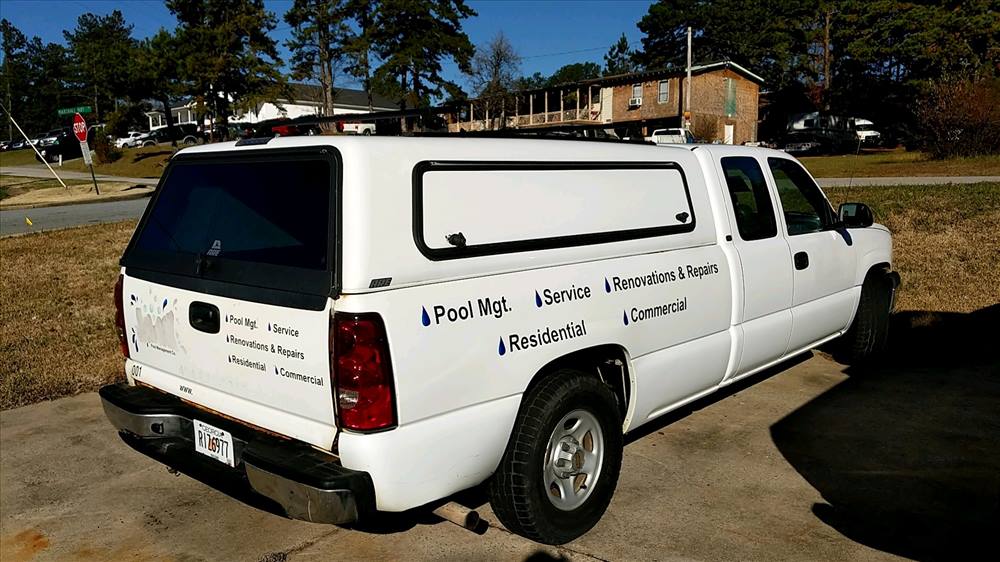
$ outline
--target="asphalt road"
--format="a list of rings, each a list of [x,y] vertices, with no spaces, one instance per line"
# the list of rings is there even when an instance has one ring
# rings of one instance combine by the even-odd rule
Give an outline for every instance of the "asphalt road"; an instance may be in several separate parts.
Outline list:
[[[51,173],[43,164],[23,166],[6,166],[0,169],[0,175],[10,175],[15,176],[54,179]],[[104,175],[98,174],[95,176],[98,181],[121,182],[151,186],[156,186],[158,182],[158,178],[138,178]],[[91,176],[89,172],[79,172],[59,169],[55,168],[59,176],[64,179],[78,179],[91,180]]]
[[[36,231],[58,229],[77,226],[134,219],[138,219],[141,215],[150,199],[145,197],[137,199],[34,208],[32,209],[0,210],[0,236],[19,234]],[[25,220],[26,216],[33,223],[29,226]]]
[[[909,342],[920,352],[900,354],[891,367],[854,372],[818,355],[761,375],[675,413],[629,439],[617,491],[608,513],[590,533],[564,547],[543,547],[499,528],[481,491],[474,490],[458,498],[495,524],[480,537],[420,510],[383,517],[379,522],[354,529],[292,521],[247,504],[253,499],[233,489],[230,496],[142,456],[120,441],[105,420],[95,393],[0,412],[0,556],[4,561],[137,559],[286,561],[339,560],[557,560],[828,560],[957,559],[990,545],[1000,529],[1000,369],[994,359],[973,351],[986,343],[986,326],[999,320],[1000,304],[977,315],[957,315],[935,332],[921,332]],[[970,337],[963,327],[982,327],[979,339]]]

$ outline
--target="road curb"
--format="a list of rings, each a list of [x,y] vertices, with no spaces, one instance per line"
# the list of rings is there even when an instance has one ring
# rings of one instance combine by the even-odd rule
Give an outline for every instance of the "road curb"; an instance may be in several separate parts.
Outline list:
[[[97,226],[101,226],[129,222],[133,221],[138,222],[138,218],[134,219],[129,219],[105,222],[91,223],[59,228],[49,228],[24,232],[5,234],[0,235],[0,239],[4,239],[30,236],[62,231],[83,229]]]
[[[138,199],[151,196],[156,189],[152,187],[140,186],[136,186],[128,189],[142,189],[143,191],[136,193],[132,193],[119,197],[110,197],[106,199],[59,202],[47,202],[31,204],[17,205],[0,205],[0,210],[4,211],[25,210],[50,207],[67,206],[97,203],[103,203]]]

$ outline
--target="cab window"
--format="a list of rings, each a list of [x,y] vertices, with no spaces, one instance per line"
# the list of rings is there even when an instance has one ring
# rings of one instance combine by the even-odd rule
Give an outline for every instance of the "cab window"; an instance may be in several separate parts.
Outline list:
[[[746,241],[765,239],[776,236],[777,232],[776,221],[769,193],[762,170],[756,159],[751,157],[726,157],[721,159],[721,163],[729,193],[740,238]]]
[[[768,164],[775,182],[789,235],[797,235],[821,231],[834,222],[832,209],[819,188],[805,170],[795,161],[783,158],[768,158]]]

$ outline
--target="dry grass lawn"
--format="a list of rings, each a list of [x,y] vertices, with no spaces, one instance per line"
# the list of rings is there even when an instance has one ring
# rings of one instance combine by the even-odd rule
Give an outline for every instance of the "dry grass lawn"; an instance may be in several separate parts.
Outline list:
[[[123,368],[114,329],[113,289],[118,271],[118,259],[134,227],[133,221],[0,239],[0,393],[0,408],[6,409],[43,400],[93,390],[122,376]]]
[[[0,175],[0,201],[27,193],[31,191],[54,188],[64,189],[60,183],[54,179],[24,177],[5,175]],[[63,179],[68,187],[80,185],[90,184],[89,180],[75,180]]]
[[[820,156],[799,158],[814,177],[825,178],[872,177],[956,176],[1000,176],[1000,156],[988,156],[972,158],[958,158],[942,160],[932,160],[920,152],[908,152],[898,150],[854,155]]]
[[[114,162],[107,164],[100,164],[94,161],[94,173],[99,174],[140,178],[159,178],[163,173],[166,163],[176,150],[168,145],[164,146],[143,147],[131,149],[124,149],[122,157]],[[82,159],[75,159],[64,164],[63,169],[78,171],[89,171],[88,167],[84,164]]]
[[[0,239],[0,258],[3,264],[0,279],[0,408],[4,409],[91,390],[122,377],[122,362],[114,333],[112,296],[119,256],[135,224],[128,222]],[[971,185],[841,188],[827,190],[834,204],[850,200],[870,203],[880,220],[894,231],[896,265],[904,281],[897,310],[970,312],[1000,303],[1000,183]]]
[[[894,235],[894,266],[900,273],[903,283],[896,310],[971,312],[1000,302],[1000,182],[963,185],[831,188],[825,190],[835,205],[848,201],[866,202],[874,210],[877,221],[887,226]]]

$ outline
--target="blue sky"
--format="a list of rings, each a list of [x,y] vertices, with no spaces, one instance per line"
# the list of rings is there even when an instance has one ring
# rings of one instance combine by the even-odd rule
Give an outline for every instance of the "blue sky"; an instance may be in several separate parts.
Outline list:
[[[504,32],[523,58],[522,74],[529,75],[537,71],[547,75],[565,64],[590,61],[603,65],[603,56],[614,41],[624,32],[633,46],[638,46],[641,35],[635,24],[647,11],[652,0],[472,0],[467,2],[479,15],[464,21],[463,28],[475,45],[484,44],[499,31]],[[153,34],[161,27],[172,28],[177,23],[160,0],[0,0],[0,16],[9,20],[29,37],[35,35],[48,42],[63,42],[62,30],[74,28],[78,15],[88,12],[104,15],[118,8],[133,27],[134,36],[141,38]],[[280,42],[289,37],[290,29],[281,18],[291,4],[292,0],[265,0],[266,7],[278,17],[278,27],[272,34]],[[445,68],[445,76],[467,88],[466,80],[449,61]],[[338,84],[350,86],[346,77],[341,77]],[[282,45],[282,55],[287,61],[287,52]]]

